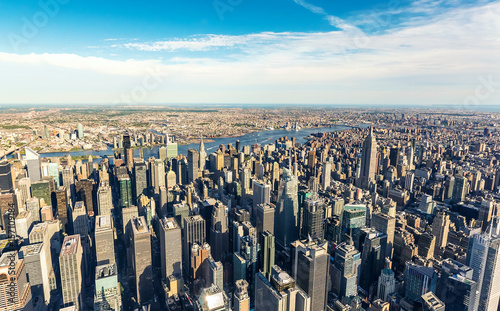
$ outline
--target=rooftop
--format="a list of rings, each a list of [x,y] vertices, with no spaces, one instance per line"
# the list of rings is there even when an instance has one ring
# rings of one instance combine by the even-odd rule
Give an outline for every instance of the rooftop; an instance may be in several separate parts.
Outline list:
[[[60,256],[75,254],[80,244],[80,235],[73,235],[65,237],[60,254]]]

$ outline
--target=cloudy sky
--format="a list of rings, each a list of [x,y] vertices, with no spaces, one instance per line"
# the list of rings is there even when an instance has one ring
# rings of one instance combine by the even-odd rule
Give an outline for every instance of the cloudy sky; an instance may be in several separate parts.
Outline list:
[[[207,0],[94,1],[60,0],[21,1],[0,0],[0,104],[32,103],[37,104],[99,104],[196,103],[202,104],[251,103],[312,104],[432,107],[439,105],[445,106],[500,105],[500,1],[422,0],[347,1],[329,0]]]

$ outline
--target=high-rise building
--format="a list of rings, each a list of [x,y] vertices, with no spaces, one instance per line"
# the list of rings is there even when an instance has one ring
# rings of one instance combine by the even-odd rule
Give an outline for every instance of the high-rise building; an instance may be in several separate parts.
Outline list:
[[[148,188],[147,181],[147,166],[141,158],[141,161],[136,162],[134,165],[134,192],[135,204],[137,204],[137,198],[142,194],[146,194],[147,186]]]
[[[165,175],[165,162],[161,160],[157,159],[159,160],[155,160],[151,171],[152,185],[156,194],[158,194],[160,190],[159,190],[162,186],[164,187],[166,186]]]
[[[394,243],[394,238],[396,221],[395,217],[390,216],[381,212],[372,214],[371,226],[377,230],[386,234],[387,236],[387,241],[385,257],[392,259],[392,254]]]
[[[187,182],[190,183],[197,179],[198,178],[199,166],[199,154],[197,150],[193,149],[188,149],[188,178]]]
[[[226,311],[230,311],[230,304],[226,295],[224,291],[215,285],[203,289],[196,303],[197,310],[209,310]]]
[[[190,265],[190,252],[193,244],[203,245],[206,241],[206,224],[204,219],[199,215],[195,215],[184,218],[183,239],[183,266],[186,271]]]
[[[83,129],[83,125],[80,123],[79,122],[77,132],[78,138],[83,138],[84,136]]]
[[[435,248],[434,254],[440,254],[442,249],[444,249],[447,245],[450,222],[449,215],[443,212],[439,212],[435,217],[432,226],[432,234],[436,237]]]
[[[167,159],[169,159],[176,158],[178,155],[178,147],[177,143],[173,141],[173,138],[170,139],[168,135],[167,134],[166,141],[167,155]]]
[[[433,268],[431,267],[420,266],[412,262],[406,262],[406,268],[404,274],[404,281],[405,297],[411,302],[418,300],[422,295],[428,292],[432,291],[436,291],[437,275]]]
[[[423,310],[424,311],[445,311],[445,305],[433,292],[429,292],[427,293],[422,295],[421,298],[422,302],[421,302]]]
[[[383,301],[388,301],[389,299],[389,295],[395,293],[395,276],[393,271],[389,268],[386,268],[382,270],[378,279],[377,297]]]
[[[260,242],[261,240],[261,235],[266,231],[267,231],[274,235],[275,217],[275,206],[271,204],[261,204],[257,205],[255,218],[256,220],[256,226],[257,236]]]
[[[205,276],[206,269],[202,269],[202,265],[206,265],[206,261],[211,255],[211,248],[209,244],[205,243],[201,245],[194,243],[191,248],[190,253],[190,266],[189,279],[192,281],[198,280]]]
[[[181,203],[173,204],[173,212],[172,214],[174,218],[176,218],[178,224],[180,224],[182,229],[184,229],[184,219],[189,216],[190,210],[189,206],[185,203]]]
[[[340,243],[335,250],[335,257],[332,276],[332,288],[337,295],[341,297],[352,297],[357,295],[357,289],[358,269],[361,264],[361,255],[351,243]]]
[[[27,146],[25,149],[26,154],[25,158],[27,163],[28,178],[29,177],[32,183],[38,181],[42,179],[41,166],[41,158],[39,154]]]
[[[259,261],[260,261],[260,270],[268,280],[270,279],[271,269],[275,264],[275,238],[273,234],[268,231],[263,231],[261,241],[261,248],[260,253],[261,253]]]
[[[250,311],[250,297],[248,293],[248,289],[249,283],[245,280],[241,279],[236,281],[235,286],[236,287],[234,295],[233,306],[233,310],[236,311]]]
[[[457,175],[456,177],[455,175],[455,181],[453,186],[452,199],[453,202],[463,202],[467,193],[468,184],[468,180],[463,176],[461,176]]]
[[[36,198],[29,198],[31,199],[27,199],[25,203],[26,207],[26,211],[30,211],[31,213],[32,218],[33,222],[39,222],[40,220],[40,207],[39,200]],[[57,194],[56,197],[57,199]]]
[[[466,264],[473,269],[473,275],[472,280],[478,283],[478,296],[476,300],[476,310],[482,311],[495,310],[499,307],[500,291],[499,283],[500,285],[500,259],[499,255],[500,249],[500,227],[498,224],[498,219],[494,218],[490,227],[485,233],[472,236],[469,241]]]
[[[131,234],[132,244],[132,257],[135,281],[137,302],[140,304],[150,301],[153,297],[153,292],[150,287],[153,281],[152,260],[151,246],[150,233],[144,218],[142,215],[141,217],[133,218],[130,223],[132,229]]]
[[[20,237],[24,239],[28,239],[28,232],[31,226],[32,222],[31,212],[29,211],[24,211],[20,213],[19,213],[15,219],[16,234]]]
[[[291,243],[299,238],[300,231],[299,224],[300,219],[298,201],[298,189],[297,178],[287,169],[283,169],[283,177],[280,181],[278,192],[278,201],[276,209],[275,226],[275,233],[277,241],[280,244],[284,247],[286,247]]]
[[[205,147],[203,141],[203,139],[200,140],[199,153],[199,169],[202,173],[205,169],[206,159],[206,154]]]
[[[98,215],[112,215],[112,214],[114,210],[112,194],[112,190],[108,183],[104,182],[105,183],[101,183],[97,191],[97,199]]]
[[[19,257],[17,251],[12,251],[8,252],[4,252],[0,258],[0,279],[0,302],[2,310],[13,311],[33,311],[32,297],[30,284],[27,279],[27,269],[25,265],[25,260]]]
[[[270,200],[271,186],[262,181],[253,180],[253,209],[252,214],[255,215],[257,208],[258,204],[269,204]]]
[[[255,310],[284,311],[302,311],[311,310],[311,297],[297,286],[295,280],[278,266],[274,266],[271,275],[271,282],[260,272],[255,275]]]
[[[332,167],[331,169],[332,163],[327,161],[328,162],[324,162],[322,169],[322,189],[325,190],[330,186],[331,182],[331,173]]]
[[[364,142],[362,148],[361,171],[360,177],[361,179],[361,184],[364,188],[368,187],[369,183],[375,179],[376,168],[377,150],[377,146],[376,139],[373,133],[373,128],[374,127],[370,126],[369,133]]]
[[[74,306],[78,309],[84,308],[84,291],[83,293],[84,285],[82,275],[84,272],[82,262],[83,252],[80,237],[80,235],[71,235],[65,237],[59,257],[59,261],[61,278],[61,284],[63,299],[63,307]]]
[[[211,218],[210,243],[212,247],[212,256],[216,261],[220,261],[224,260],[226,255],[229,251],[229,240],[228,219],[226,211],[226,206],[219,202],[215,202],[217,203],[213,206]]]
[[[138,210],[138,206],[130,206],[130,207],[122,209],[122,224],[123,234],[125,234],[125,240],[127,240],[127,235],[131,232],[127,232],[127,226],[132,219],[139,216]]]
[[[125,208],[129,207],[133,205],[132,190],[130,177],[127,175],[122,175],[118,177],[119,188],[120,192],[120,206],[121,208]]]
[[[328,252],[328,242],[321,243],[307,240],[301,241],[298,240],[293,243],[294,252],[292,260],[292,267],[293,275],[299,287],[304,290],[311,299],[311,311],[320,311],[327,310],[326,306],[329,283],[329,276],[330,256]]]
[[[22,201],[21,203],[25,205],[26,201],[32,198],[31,193],[31,182],[29,178],[25,177],[26,178],[21,178],[18,183],[18,187],[21,193]]]
[[[2,161],[1,163],[0,161],[0,192],[12,192],[13,190],[13,181],[11,169],[11,165],[10,163],[6,161]]]
[[[73,168],[73,167],[68,165],[63,168],[62,173],[62,177],[63,185],[66,189],[68,197],[73,200],[75,199],[76,192],[75,191],[75,184]]]
[[[94,211],[93,194],[94,181],[91,179],[82,179],[75,182],[76,200],[79,201],[83,201],[87,211]]]
[[[95,239],[96,261],[96,265],[105,265],[115,263],[114,239],[114,235],[112,223],[112,219],[110,215],[98,215],[95,220]]]
[[[317,194],[309,197],[304,200],[303,214],[302,229],[302,238],[312,238],[316,239],[323,240],[324,236],[323,224],[324,220],[324,203]]]
[[[43,242],[34,244],[22,246],[19,253],[19,258],[24,259],[26,271],[28,274],[33,300],[41,302],[47,305],[50,303],[50,295],[49,274],[52,268],[52,263],[50,250],[50,246]]]
[[[43,199],[46,205],[50,205],[52,204],[51,195],[51,189],[49,181],[43,180],[38,180],[40,181],[32,182],[31,186],[32,196],[37,198],[39,199]]]
[[[73,234],[79,234],[82,238],[88,235],[88,216],[86,211],[85,206],[83,201],[79,201],[77,202],[76,202],[74,207],[72,211],[73,229]]]
[[[162,278],[167,278],[172,275],[179,277],[182,277],[182,250],[181,229],[175,218],[162,218],[160,221],[160,246],[161,268],[161,272]]]
[[[94,302],[93,311],[117,311],[121,310],[121,305],[122,305],[120,284],[118,282],[118,271],[115,263],[109,263],[111,264],[96,265]]]
[[[473,311],[476,307],[476,298],[479,294],[478,283],[472,280],[473,274],[473,269],[463,264],[451,259],[445,259],[442,263],[440,277],[438,281],[436,295],[447,305],[445,310],[458,311]]]
[[[359,282],[360,287],[369,292],[370,286],[377,281],[381,271],[384,267],[387,241],[387,235],[373,228],[364,228],[361,235],[365,237],[364,240],[362,252],[362,260],[360,272],[362,276]]]

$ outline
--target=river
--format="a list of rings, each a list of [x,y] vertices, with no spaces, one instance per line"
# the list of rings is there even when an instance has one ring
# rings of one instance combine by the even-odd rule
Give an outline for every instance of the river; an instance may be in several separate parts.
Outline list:
[[[303,129],[296,131],[288,131],[283,129],[266,131],[252,133],[237,137],[225,138],[220,138],[210,139],[214,142],[205,142],[205,149],[208,155],[217,150],[218,146],[222,144],[227,145],[231,142],[235,147],[236,143],[236,139],[240,141],[241,146],[250,145],[257,143],[261,145],[271,144],[281,137],[286,136],[289,138],[295,137],[297,143],[306,143],[306,137],[312,134],[320,132],[329,132],[346,130],[351,128],[350,126],[338,125],[337,126],[317,128]],[[103,151],[96,151],[92,150],[69,152],[61,152],[43,153],[39,155],[43,158],[58,157],[63,157],[70,153],[73,156],[87,156],[89,155],[102,157],[107,156],[112,158],[114,153],[112,149],[108,147],[108,149]],[[158,156],[158,149],[162,146],[155,146],[153,147],[147,147],[143,148],[143,154],[145,160],[153,156],[157,158]],[[178,153],[181,154],[187,155],[187,150],[191,148],[198,150],[200,145],[196,143],[197,144],[181,145],[178,146]],[[134,157],[139,157],[139,148],[134,149]],[[365,127],[365,124],[361,124],[360,127]],[[100,163],[100,158],[95,160]]]

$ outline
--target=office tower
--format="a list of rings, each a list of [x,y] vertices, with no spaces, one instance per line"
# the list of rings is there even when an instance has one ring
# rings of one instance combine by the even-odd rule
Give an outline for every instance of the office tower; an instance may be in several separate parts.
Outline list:
[[[130,135],[128,134],[124,134],[123,137],[123,145],[125,161],[125,165],[128,167],[132,164],[133,158],[130,158],[130,154],[129,150],[131,150],[131,144]]]
[[[317,194],[309,197],[304,200],[303,214],[302,229],[302,238],[311,238],[321,240],[323,240],[324,236],[323,224],[324,218],[324,203]]]
[[[222,263],[220,261],[216,261],[211,257],[209,257],[206,261],[205,263],[207,271],[208,272],[205,278],[206,278],[206,282],[205,286],[208,286],[215,285],[219,288],[223,289],[224,287],[224,280],[223,276],[224,276]]]
[[[197,179],[198,178],[199,166],[199,152],[194,149],[188,149],[188,178],[187,182],[190,183]]]
[[[393,271],[389,268],[386,268],[382,270],[378,279],[377,298],[382,300],[383,301],[389,301],[389,295],[393,293],[395,293],[395,276]]]
[[[167,134],[166,139],[167,157],[167,159],[172,159],[177,157],[178,155],[178,147],[177,143],[173,141],[173,137],[171,140]]]
[[[166,189],[171,190],[177,185],[177,177],[176,173],[172,170],[169,170],[166,175]]]
[[[330,186],[331,180],[331,167],[332,163],[330,162],[324,162],[322,169],[322,189],[325,190]]]
[[[85,207],[84,203],[81,201],[77,201],[79,202],[76,202],[74,207],[72,211],[73,229],[73,234],[79,234],[82,238],[88,235],[88,216]]]
[[[95,285],[94,302],[93,311],[117,311],[121,310],[121,304],[122,306],[120,285],[118,282],[118,271],[115,263],[109,263],[111,264],[98,265],[96,266],[95,279]]]
[[[167,278],[172,275],[174,275],[179,278],[182,276],[182,250],[181,229],[175,218],[165,218],[160,219],[160,246],[161,268],[161,274],[162,278]]]
[[[111,264],[115,263],[114,240],[114,235],[112,223],[112,219],[110,215],[98,215],[95,220],[95,239],[96,261],[97,266]]]
[[[25,204],[26,206],[26,211],[30,211],[31,213],[32,218],[33,222],[39,222],[40,220],[40,209],[39,200],[36,198],[29,198],[31,199],[27,199]]]
[[[332,276],[332,288],[337,295],[341,297],[351,297],[357,295],[357,287],[358,269],[361,264],[361,255],[351,243],[340,243],[335,250],[335,257]]]
[[[49,273],[52,268],[52,263],[51,259],[50,246],[46,243],[40,243],[22,246],[19,253],[19,258],[24,259],[26,271],[28,274],[33,300],[34,301],[38,300],[48,306],[50,299]]]
[[[217,202],[213,207],[211,219],[210,244],[213,250],[212,254],[213,258],[217,261],[225,260],[225,256],[229,251],[229,241],[228,218],[226,212],[226,207],[221,202]]]
[[[32,182],[31,187],[32,196],[37,198],[40,199],[44,199],[45,203],[45,204],[50,205],[52,204],[51,197],[51,193],[50,184],[48,181],[42,180],[38,180],[40,181]]]
[[[280,181],[278,192],[278,200],[276,209],[275,228],[275,234],[277,241],[281,246],[286,247],[291,243],[299,238],[300,231],[299,224],[300,219],[298,201],[298,191],[297,178],[287,169],[283,169],[283,177]],[[286,223],[286,226],[282,225]]]
[[[29,178],[25,177],[26,178],[21,178],[18,183],[18,187],[21,193],[22,199],[22,203],[25,204],[28,199],[32,198],[31,193],[31,182]]]
[[[442,262],[441,273],[438,282],[436,294],[446,305],[446,310],[459,311],[471,311],[475,310],[477,297],[479,288],[477,282],[472,280],[473,274],[473,269],[463,264],[451,259],[446,259]]]
[[[373,133],[373,128],[374,127],[370,126],[369,133],[364,142],[362,148],[361,171],[360,175],[362,187],[367,188],[370,182],[374,181],[375,177],[376,170],[377,148],[376,139]]]
[[[340,217],[343,213],[344,205],[344,199],[342,198],[336,198],[332,199],[332,214]]]
[[[71,235],[65,237],[59,257],[59,261],[61,278],[61,286],[63,297],[63,307],[76,306],[77,309],[84,308],[84,294],[82,291],[84,288],[82,273],[84,274],[82,262],[83,252],[80,237],[80,235]]]
[[[481,202],[481,204],[479,212],[479,216],[478,220],[482,222],[482,231],[486,230],[490,222],[492,216],[494,204],[493,202],[488,200],[485,200]]]
[[[400,151],[399,147],[393,147],[389,149],[391,150],[390,151],[389,156],[390,164],[391,166],[398,167],[397,166],[399,162]]]
[[[147,225],[150,226],[153,218],[156,214],[156,207],[155,200],[144,195],[141,195],[138,199],[138,206],[139,214],[144,216],[146,220]]]
[[[28,178],[29,177],[32,183],[38,181],[42,179],[41,166],[41,159],[39,154],[27,146],[25,149],[26,154],[25,158],[27,163]]]
[[[432,226],[432,234],[436,237],[435,248],[435,254],[440,254],[442,249],[444,249],[447,245],[450,222],[449,215],[443,212],[439,212],[435,217]]]
[[[472,280],[477,282],[479,294],[476,300],[476,307],[478,311],[495,310],[499,307],[500,291],[499,283],[500,285],[500,262],[499,258],[500,244],[500,227],[497,222],[499,220],[495,217],[491,225],[485,233],[472,236],[469,240],[466,263],[473,269],[473,275]]]
[[[203,245],[206,241],[206,224],[204,219],[199,215],[195,215],[184,218],[183,239],[183,266],[186,271],[190,265],[189,264],[190,252],[193,244]]]
[[[433,292],[429,292],[421,296],[421,300],[422,310],[425,311],[445,311],[445,305]]]
[[[267,231],[274,235],[275,217],[275,209],[274,205],[268,204],[258,204],[256,210],[256,216],[255,214],[257,236],[260,242],[261,236],[265,231]]]
[[[361,276],[359,286],[368,292],[370,291],[370,286],[377,281],[381,271],[384,267],[385,263],[385,259],[387,239],[387,235],[373,228],[362,229],[362,236],[365,236],[362,252],[362,262],[360,272]]]
[[[92,179],[81,179],[83,180],[76,181],[75,186],[76,196],[76,200],[79,201],[83,201],[87,211],[94,211],[93,196],[93,191],[94,183]]]
[[[468,183],[468,181],[465,177],[461,176],[455,176],[455,181],[453,186],[452,199],[453,202],[463,202],[467,193]]]
[[[165,161],[167,157],[167,151],[166,147],[160,147],[158,150],[158,158],[162,160],[163,161]]]
[[[56,188],[60,186],[59,179],[59,165],[58,163],[50,162],[52,163],[48,163],[48,169],[47,176],[49,176],[53,178],[54,184]]]
[[[419,236],[418,241],[418,255],[426,259],[429,259],[434,257],[434,253],[436,241],[436,237],[434,235],[427,233],[429,232],[425,232]]]
[[[55,192],[56,206],[58,214],[58,218],[60,222],[63,231],[66,232],[66,227],[68,223],[68,202],[67,191],[65,187],[66,186],[63,186],[58,188]]]
[[[69,197],[74,200],[75,194],[76,196],[75,189],[75,184],[73,168],[73,167],[68,165],[63,168],[62,173],[62,177],[63,185],[68,193],[68,197]]]
[[[153,169],[151,173],[152,179],[152,183],[154,190],[155,194],[158,194],[159,192],[160,187],[164,187],[166,186],[165,179],[165,162],[161,160],[155,160],[154,163]]]
[[[262,234],[261,250],[260,251],[261,255],[260,258],[260,270],[268,280],[270,279],[271,269],[275,264],[275,238],[273,234],[268,231],[264,231]]]
[[[101,183],[97,191],[97,199],[98,215],[111,215],[114,211],[113,201],[112,194],[112,190],[109,184],[105,183]]]
[[[253,183],[253,209],[252,214],[255,215],[257,207],[260,204],[268,204],[270,203],[270,199],[271,185],[267,184],[262,181],[258,181],[254,180]]]
[[[215,285],[203,289],[196,303],[196,310],[209,310],[226,311],[230,311],[230,305],[227,297],[224,291]]]
[[[312,299],[302,290],[297,286],[295,280],[278,266],[274,266],[271,275],[271,282],[261,273],[256,274],[255,295],[255,310],[284,311],[300,311],[313,310],[310,308]]]
[[[413,187],[415,175],[414,172],[410,171],[408,171],[406,172],[405,181],[405,188],[407,191],[411,192],[413,191]]]
[[[24,239],[28,239],[28,233],[32,223],[31,211],[24,211],[20,213],[19,213],[15,219],[16,235]]]
[[[77,132],[78,138],[83,138],[84,134],[83,133],[83,125],[79,123],[78,125]]]
[[[131,233],[132,245],[132,256],[136,290],[136,297],[139,304],[145,303],[153,298],[153,292],[150,287],[153,281],[152,277],[152,265],[150,233],[143,216],[131,219],[130,224],[132,229]]]
[[[326,310],[326,304],[329,280],[329,272],[330,256],[328,253],[328,242],[321,243],[307,240],[301,241],[297,240],[292,244],[294,248],[294,252],[292,260],[292,268],[293,274],[298,286],[306,292],[311,299],[311,311],[319,311]]]
[[[431,267],[420,266],[412,262],[407,262],[404,274],[404,283],[405,297],[411,302],[417,300],[424,294],[428,292],[436,290],[437,279],[437,275],[433,268]]]
[[[141,194],[145,194],[145,193],[147,189],[147,167],[143,160],[139,162],[136,162],[134,166],[134,195],[135,201]]]
[[[127,234],[128,236],[127,227],[128,223],[134,218],[135,218],[139,216],[138,211],[138,207],[136,206],[130,206],[130,207],[122,209],[122,220],[123,234],[125,234],[125,239],[126,241],[128,239]]]
[[[0,161],[0,192],[12,192],[13,190],[13,181],[11,169],[11,164],[6,161],[2,161],[1,163]]]
[[[0,278],[0,302],[2,305],[1,309],[9,311],[33,311],[32,297],[30,284],[27,279],[27,269],[25,264],[25,260],[19,257],[17,251],[11,251],[9,252],[4,252],[0,258],[0,274],[3,278]]]
[[[189,270],[190,268],[189,277],[192,282],[200,279],[205,276],[202,267],[207,259],[211,256],[211,248],[209,244],[205,242],[202,246],[196,243],[193,243],[190,252],[190,261]]]
[[[190,212],[190,210],[189,206],[185,203],[176,203],[178,204],[173,204],[173,212],[172,214],[174,218],[176,218],[178,224],[180,224],[182,229],[184,229],[184,219],[188,217]]]
[[[250,311],[250,297],[248,293],[248,289],[249,283],[245,280],[241,279],[236,281],[235,286],[236,287],[234,295],[233,304],[233,310],[236,311]]]
[[[396,221],[395,217],[393,217],[383,213],[375,213],[372,215],[371,226],[377,230],[386,234],[387,236],[387,241],[385,257],[392,259],[392,253],[394,242],[394,238]]]
[[[122,175],[118,177],[119,190],[120,194],[120,206],[122,209],[125,208],[132,206],[133,204],[132,200],[133,200],[132,196],[132,192],[131,181],[128,175]]]
[[[366,223],[366,217],[367,209],[365,205],[345,205],[343,210],[342,221],[342,229],[345,234],[352,234],[354,236],[358,235],[360,229],[365,227]],[[342,238],[343,241],[347,240],[345,235]]]
[[[203,139],[200,140],[199,153],[199,168],[202,173],[205,169],[206,159],[206,153],[203,141]]]

